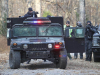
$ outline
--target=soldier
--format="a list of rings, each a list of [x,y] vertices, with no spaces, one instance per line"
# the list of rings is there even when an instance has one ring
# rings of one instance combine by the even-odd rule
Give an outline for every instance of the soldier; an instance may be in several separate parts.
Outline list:
[[[81,21],[80,23],[78,20],[76,28],[77,27],[82,27]],[[78,53],[74,53],[74,58],[77,59],[78,55]],[[80,59],[83,59],[83,53],[80,53]]]
[[[86,38],[85,36],[86,46],[86,61],[91,61],[92,53],[92,44],[93,34],[98,31],[92,26],[91,21],[87,21],[87,26],[86,27],[85,34]]]
[[[70,26],[70,22],[68,21],[67,21],[65,26],[64,24],[64,29],[65,31],[66,27],[73,27],[71,26]],[[71,61],[72,59],[72,58],[70,54],[71,53],[67,53],[68,56]],[[69,34],[68,36],[70,36]]]
[[[28,10],[27,14],[24,15],[25,18],[30,17],[37,17],[37,13],[35,11],[34,12],[32,8],[28,8]]]

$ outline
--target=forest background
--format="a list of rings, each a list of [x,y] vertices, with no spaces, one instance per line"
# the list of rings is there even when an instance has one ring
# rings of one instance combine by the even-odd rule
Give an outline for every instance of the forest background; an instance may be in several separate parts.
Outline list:
[[[67,22],[65,21],[70,21],[71,25],[75,27],[77,22],[78,20],[79,22],[80,10],[80,0],[0,0],[0,34],[4,36],[6,36],[6,18],[9,17],[17,17],[22,16],[28,12],[28,8],[31,7],[32,7],[34,11],[38,11],[39,13],[38,17],[39,16],[46,17],[47,15],[56,16],[63,16],[64,20],[64,24]],[[83,24],[86,24],[86,21],[89,20],[91,21],[93,25],[97,25],[98,24],[99,26],[100,22],[100,17],[99,19],[100,13],[100,0],[84,0],[85,2],[85,23]]]

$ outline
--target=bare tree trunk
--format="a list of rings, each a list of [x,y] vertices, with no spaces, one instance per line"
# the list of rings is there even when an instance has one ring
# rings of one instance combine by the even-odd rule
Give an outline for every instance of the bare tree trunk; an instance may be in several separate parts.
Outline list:
[[[57,17],[58,15],[58,7],[57,0],[56,1],[56,7]]]
[[[9,14],[8,11],[9,11],[8,4],[9,0],[7,0],[7,18]]]
[[[80,0],[80,21],[82,24],[84,28],[85,26],[85,0]]]
[[[96,5],[96,9],[95,20],[95,25],[97,25],[98,19],[98,9],[99,11],[98,3],[94,4]]]
[[[37,12],[39,12],[38,17],[42,16],[41,15],[41,0],[36,0],[35,3],[36,4],[35,7]],[[38,9],[37,10],[37,8],[38,8]]]
[[[2,13],[1,15],[2,11],[2,1],[0,0],[0,23],[1,21]]]

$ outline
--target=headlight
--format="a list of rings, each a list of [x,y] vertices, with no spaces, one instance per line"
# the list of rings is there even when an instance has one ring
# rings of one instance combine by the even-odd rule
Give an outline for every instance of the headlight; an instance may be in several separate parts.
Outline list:
[[[23,46],[24,49],[27,49],[28,47],[27,43],[26,45],[25,43]]]
[[[52,48],[52,44],[48,44],[48,48]]]
[[[93,46],[99,46],[98,42],[97,44],[97,39],[100,37],[93,37]]]

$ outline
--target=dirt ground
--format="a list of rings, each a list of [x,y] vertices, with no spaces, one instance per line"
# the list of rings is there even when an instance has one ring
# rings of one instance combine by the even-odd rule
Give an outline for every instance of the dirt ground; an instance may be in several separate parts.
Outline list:
[[[0,35],[0,64],[7,62],[5,61],[8,60],[9,50],[10,52],[10,48],[11,47],[7,46],[7,41],[6,37]]]
[[[8,57],[9,59],[9,48],[6,44],[6,38],[5,38],[1,36],[0,37],[0,75],[100,75],[100,62],[96,62],[90,61],[92,62],[86,61],[85,60],[85,53],[84,55],[84,59],[82,59],[82,60],[78,58],[79,59],[74,59],[74,58],[71,60],[68,59],[68,60],[67,64],[66,69],[64,69],[54,68],[56,67],[55,64],[54,64],[51,62],[47,60],[45,63],[43,60],[31,60],[30,64],[26,64],[26,62],[21,64],[21,67],[18,69],[10,69],[8,59],[9,61]],[[73,54],[71,54],[72,56],[73,58]]]
[[[10,49],[9,45],[8,47],[7,45],[7,41],[6,37],[0,35],[0,53],[8,53]]]
[[[100,62],[96,62],[90,61],[92,62],[86,61],[85,62],[85,58],[81,60],[82,59],[77,58],[79,59],[74,59],[74,58],[71,60],[68,59],[68,60],[67,64],[66,69],[62,69],[56,68],[56,65],[49,61],[48,60],[45,62],[42,60],[31,60],[30,64],[26,64],[26,62],[21,64],[21,67],[18,69],[10,69],[8,59],[9,54],[3,53],[5,54],[0,54],[0,57],[3,57],[3,60],[1,60],[0,67],[0,75],[100,75]]]

